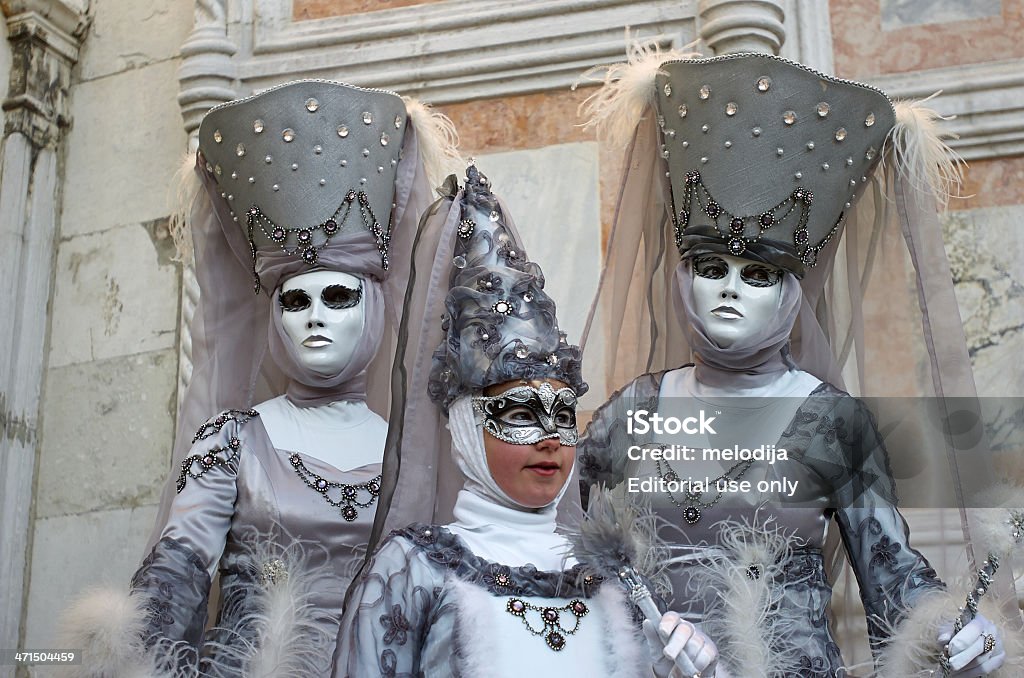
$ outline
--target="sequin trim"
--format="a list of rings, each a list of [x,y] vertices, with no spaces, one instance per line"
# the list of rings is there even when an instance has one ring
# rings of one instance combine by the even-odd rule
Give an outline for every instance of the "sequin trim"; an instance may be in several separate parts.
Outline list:
[[[205,475],[208,471],[216,467],[224,467],[234,462],[238,458],[238,454],[241,444],[239,439],[234,437],[229,440],[228,447],[216,446],[201,455],[192,455],[183,460],[180,473],[176,483],[176,489],[179,494],[186,488],[187,478],[198,479]]]
[[[219,433],[225,424],[230,421],[236,421],[240,426],[244,424],[252,418],[260,415],[255,409],[241,410],[230,409],[225,411],[216,417],[209,420],[198,429],[192,440],[193,445],[197,442],[208,438]]]

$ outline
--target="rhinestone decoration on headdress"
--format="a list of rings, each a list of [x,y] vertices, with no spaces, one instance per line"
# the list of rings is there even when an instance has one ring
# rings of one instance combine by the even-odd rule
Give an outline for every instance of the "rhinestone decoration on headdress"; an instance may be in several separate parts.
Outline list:
[[[445,409],[458,397],[479,391],[488,386],[515,380],[556,379],[565,383],[580,397],[588,388],[582,380],[580,348],[567,344],[565,336],[558,328],[554,301],[545,293],[543,273],[538,265],[529,260],[523,248],[506,225],[503,208],[491,190],[489,181],[472,163],[467,170],[466,183],[462,195],[462,218],[457,226],[446,312],[441,320],[446,336],[434,355],[429,387],[430,397]]]
[[[381,268],[386,272],[396,174],[407,120],[404,101],[395,93],[324,81],[296,81],[213,109],[206,115],[199,130],[199,153],[231,215],[247,237],[252,254],[256,293],[261,289],[257,261],[260,251],[281,251],[315,267],[322,252],[340,234],[355,228],[365,229],[376,242]],[[387,215],[387,227],[380,222]]]
[[[877,162],[887,135],[895,123],[892,104],[884,94],[871,87],[821,74],[794,62],[762,54],[738,54],[718,58],[664,63],[655,83],[662,140],[661,155],[667,161],[671,183],[675,242],[682,255],[713,251],[765,259],[799,273],[818,262],[820,251],[840,232],[845,215]]]

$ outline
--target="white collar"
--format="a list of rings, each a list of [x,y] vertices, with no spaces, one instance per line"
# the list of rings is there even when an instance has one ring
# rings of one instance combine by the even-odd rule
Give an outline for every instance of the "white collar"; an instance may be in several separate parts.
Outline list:
[[[470,490],[463,489],[459,492],[453,512],[456,521],[447,528],[463,539],[477,556],[508,566],[517,567],[529,563],[544,571],[560,571],[575,564],[575,559],[563,560],[569,544],[566,538],[555,531],[557,511],[554,505],[538,510],[517,509],[495,503]]]

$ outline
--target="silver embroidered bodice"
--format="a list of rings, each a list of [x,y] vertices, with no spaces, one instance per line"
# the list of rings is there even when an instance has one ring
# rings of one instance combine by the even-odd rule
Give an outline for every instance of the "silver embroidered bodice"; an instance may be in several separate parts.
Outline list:
[[[201,655],[202,675],[241,675],[242,666],[260,641],[252,615],[261,613],[259,592],[270,582],[288,579],[313,614],[313,628],[304,634],[318,659],[317,675],[327,675],[346,588],[364,557],[366,540],[373,520],[381,464],[369,464],[344,472],[298,450],[279,450],[273,446],[255,410],[228,411],[209,420],[198,432],[188,457],[172,476],[178,490],[158,541],[132,579],[132,595],[147,595],[146,644],[176,643],[191,650],[182,653],[178,669],[185,674]],[[218,614],[208,631],[207,608],[213,580],[219,574]],[[325,499],[317,485],[319,479],[332,484]]]

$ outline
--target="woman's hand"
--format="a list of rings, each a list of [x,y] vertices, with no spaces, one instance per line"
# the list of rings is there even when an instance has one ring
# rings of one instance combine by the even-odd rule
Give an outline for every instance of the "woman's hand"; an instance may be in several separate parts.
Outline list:
[[[684,620],[676,613],[671,611],[663,615],[657,627],[649,620],[644,621],[643,630],[646,637],[653,670],[656,678],[667,678],[671,675],[686,678],[714,678],[718,655],[717,648],[712,640],[692,624]],[[676,674],[671,673],[674,667],[680,668]]]
[[[951,627],[942,630],[938,638],[940,644],[946,646],[952,671],[951,678],[974,678],[986,675],[1000,667],[1006,659],[999,629],[991,621],[979,614],[954,636]]]

